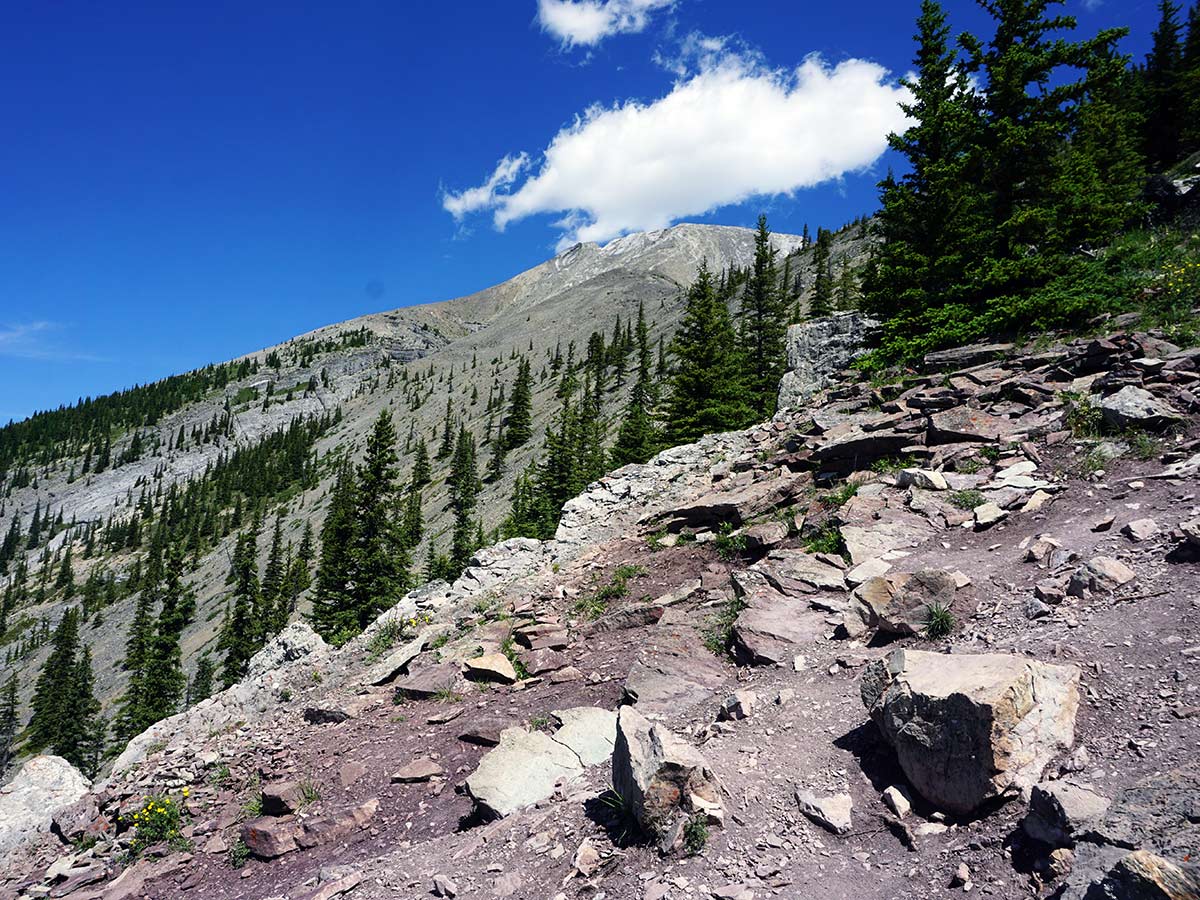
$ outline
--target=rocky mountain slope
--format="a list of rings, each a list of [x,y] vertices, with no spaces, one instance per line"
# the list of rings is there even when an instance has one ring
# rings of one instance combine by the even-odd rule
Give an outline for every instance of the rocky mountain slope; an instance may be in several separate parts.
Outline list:
[[[884,385],[834,370],[863,324],[845,321],[793,328],[792,349],[821,344],[805,328],[841,335],[836,357],[795,361],[812,399],[749,431],[709,437],[609,475],[567,506],[554,541],[515,540],[481,551],[461,579],[416,590],[353,641],[335,651],[297,622],[254,658],[248,679],[136,738],[103,781],[90,787],[51,757],[32,761],[0,798],[1,890],[16,897],[127,898],[469,898],[929,898],[974,891],[991,897],[1200,898],[1200,767],[1200,498],[1200,350],[1176,348],[1154,334],[1115,331],[1101,339],[963,348],[927,357],[925,373]]]
[[[402,444],[411,433],[436,452],[447,407],[482,442],[488,397],[513,387],[519,353],[530,357],[535,375],[532,440],[509,455],[505,476],[485,485],[478,504],[485,528],[494,528],[508,511],[514,480],[540,448],[545,429],[559,408],[552,379],[538,378],[554,352],[574,343],[580,359],[593,330],[610,335],[617,315],[628,324],[643,303],[654,340],[669,340],[682,312],[682,292],[705,259],[713,270],[747,266],[753,257],[753,230],[720,226],[682,225],[662,231],[632,235],[605,245],[582,244],[502,284],[460,299],[374,314],[321,329],[244,357],[259,367],[144,427],[127,429],[113,440],[112,457],[117,461],[137,438],[145,449],[137,459],[87,475],[83,448],[32,467],[31,483],[21,487],[11,472],[0,509],[0,536],[17,520],[26,531],[37,509],[61,514],[65,523],[104,522],[131,515],[141,495],[198,478],[223,455],[254,445],[297,418],[342,412],[340,423],[316,440],[317,459],[337,453],[357,454],[380,409],[391,408]],[[198,562],[186,580],[197,592],[197,612],[183,639],[184,664],[190,672],[201,653],[213,650],[228,590],[226,579],[234,538],[232,534]],[[124,687],[118,667],[136,597],[128,597],[97,615],[88,628],[100,696],[108,708]],[[60,598],[53,596],[45,603],[32,602],[11,614],[3,650],[11,654],[25,704],[48,648],[28,650],[32,635],[56,622],[64,609]],[[434,460],[433,482],[423,493],[426,539],[413,558],[420,569],[430,540],[447,550],[453,517],[448,504],[448,460]],[[333,469],[325,464],[314,487],[291,491],[283,499],[285,538],[298,545],[305,524],[321,526]],[[82,585],[94,570],[122,577],[140,553],[127,552],[86,559],[75,536],[75,578]],[[36,584],[44,563],[51,572],[69,534],[64,531],[47,545],[25,553]],[[208,442],[190,439],[173,447],[175,435],[201,432],[227,410],[232,418],[230,434]],[[799,237],[774,235],[774,244],[784,255],[800,249]],[[616,422],[628,385],[611,393],[607,413]],[[419,404],[410,404],[406,378],[423,378]],[[402,477],[409,475],[415,455],[415,443],[400,459]],[[265,557],[269,542],[269,526],[259,546]],[[479,463],[482,470],[490,451],[484,445]]]

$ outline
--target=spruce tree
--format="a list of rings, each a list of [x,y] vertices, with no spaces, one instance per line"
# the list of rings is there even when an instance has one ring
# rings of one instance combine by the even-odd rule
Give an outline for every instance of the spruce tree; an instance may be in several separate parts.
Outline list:
[[[502,423],[505,436],[504,440],[506,448],[510,450],[524,445],[532,436],[532,382],[531,365],[527,358],[520,356],[518,363],[518,370],[510,398],[509,410]]]
[[[422,493],[411,483],[406,495],[401,526],[401,544],[408,552],[416,549],[422,539],[423,531]]]
[[[423,438],[418,441],[413,466],[412,481],[414,486],[419,489],[429,483],[432,472],[427,446]]]
[[[351,558],[353,579],[352,584],[353,627],[358,631],[365,629],[381,612],[392,607],[409,588],[409,556],[402,543],[397,517],[399,489],[395,433],[390,412],[385,409],[377,419],[367,442],[364,460],[358,472]]]
[[[79,616],[77,607],[70,607],[65,611],[54,632],[51,652],[44,663],[36,683],[32,704],[32,715],[27,730],[26,748],[35,753],[47,749],[57,752],[59,747],[65,743],[73,701],[72,691],[79,648]]]
[[[312,626],[327,642],[339,634],[352,633],[352,622],[356,620],[351,607],[352,585],[352,567],[351,558],[355,524],[356,488],[352,465],[344,460],[339,467],[321,534],[321,551],[316,576],[311,617]]]
[[[251,528],[240,533],[234,551],[231,569],[233,590],[217,647],[224,652],[221,674],[223,686],[228,688],[246,675],[248,662],[260,646],[259,637],[263,634],[262,623],[255,621],[255,613],[261,602],[257,562],[256,532]]]
[[[190,707],[211,696],[213,689],[214,667],[208,653],[203,653],[197,662],[195,671],[189,683],[187,692],[186,705]]]
[[[771,245],[766,215],[759,215],[755,238],[755,255],[750,277],[745,286],[739,314],[739,340],[744,367],[745,387],[749,404],[759,419],[769,418],[774,412],[785,361],[785,342],[788,316],[778,283],[778,274],[775,261],[777,252]]]
[[[1153,36],[1152,48],[1147,57],[1144,73],[1147,113],[1145,123],[1143,150],[1151,165],[1159,169],[1170,167],[1180,160],[1185,114],[1188,102],[1183,93],[1184,81],[1184,50],[1179,19],[1180,6],[1170,0],[1158,0],[1160,19]]]
[[[285,626],[289,609],[286,593],[287,569],[284,554],[282,527],[283,513],[281,509],[276,517],[267,561],[263,573],[261,589],[262,606],[267,620],[265,631],[266,636],[276,634]]]
[[[809,309],[810,316],[816,318],[828,316],[833,312],[834,286],[830,257],[832,242],[832,233],[818,226],[813,259],[814,273],[814,290]]]
[[[706,265],[702,265],[695,281],[687,293],[684,316],[671,345],[675,364],[665,411],[665,433],[670,446],[696,441],[702,435],[744,427],[754,421],[755,414],[741,386],[741,361],[737,352],[736,338],[726,304],[717,297],[711,275]]]
[[[4,773],[15,754],[15,741],[20,728],[18,697],[18,685],[15,673],[11,673],[0,690],[0,777]]]

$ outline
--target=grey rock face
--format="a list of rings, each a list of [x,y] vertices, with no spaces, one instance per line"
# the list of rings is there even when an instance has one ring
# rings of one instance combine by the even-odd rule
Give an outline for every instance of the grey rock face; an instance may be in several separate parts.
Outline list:
[[[781,410],[798,407],[811,396],[829,385],[831,376],[843,369],[864,353],[872,333],[881,323],[858,312],[843,312],[827,318],[816,319],[789,328],[787,337],[788,369],[781,382],[778,405]]]
[[[55,813],[79,800],[88,792],[91,783],[70,763],[58,756],[42,755],[28,760],[13,779],[0,790],[0,857],[38,833],[48,831]]]
[[[1183,417],[1173,407],[1142,388],[1128,385],[1116,393],[1101,400],[1099,406],[1105,422],[1118,429],[1137,428],[1152,430],[1163,430],[1183,421]]]
[[[798,805],[803,814],[830,832],[841,835],[849,833],[852,828],[851,816],[853,804],[850,795],[846,793],[821,797],[805,790],[797,789],[795,794]]]
[[[1030,791],[1053,756],[1073,743],[1080,673],[1077,667],[1051,665],[1003,654],[949,655],[899,649],[868,666],[861,679],[862,700],[887,741],[895,748],[899,762],[914,789],[938,808],[956,815],[968,815],[989,799]]]
[[[1070,847],[1080,835],[1097,823],[1109,808],[1110,801],[1089,787],[1069,780],[1043,782],[1034,787],[1031,794],[1030,811],[1022,823],[1023,830],[1035,839],[1055,847]]]
[[[323,639],[305,622],[297,621],[291,623],[251,659],[248,665],[248,677],[253,678],[277,669],[287,663],[293,662],[311,654],[328,651],[329,647]]]
[[[652,723],[631,707],[622,707],[618,716],[616,744],[613,755],[613,788],[629,805],[641,826],[661,840],[669,837],[681,821],[698,814],[718,823],[723,816],[719,783],[701,753],[660,725]]]

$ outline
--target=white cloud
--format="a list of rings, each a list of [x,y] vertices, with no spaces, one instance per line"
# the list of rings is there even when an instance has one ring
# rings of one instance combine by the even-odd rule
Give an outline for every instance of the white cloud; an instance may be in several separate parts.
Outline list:
[[[594,105],[552,138],[535,173],[527,155],[507,156],[482,186],[443,197],[443,206],[458,218],[470,211],[492,210],[496,228],[540,213],[560,213],[561,247],[580,241],[604,241],[628,232],[666,227],[675,221],[758,196],[789,194],[869,167],[885,152],[887,133],[904,129],[906,120],[898,105],[908,94],[889,80],[887,70],[869,61],[850,59],[833,66],[813,54],[793,71],[769,70],[752,56],[731,54],[713,58],[711,45],[700,48],[699,71],[677,81],[668,95],[647,104],[633,101],[608,107]],[[523,160],[516,173],[513,159]]]
[[[642,32],[648,24],[650,13],[655,10],[674,6],[676,0],[538,0],[538,21],[543,30],[555,36],[566,46],[594,46],[613,34]]]
[[[69,360],[80,361],[103,361],[101,357],[88,353],[77,352],[57,346],[48,340],[50,333],[60,329],[60,324],[48,321],[34,321],[25,323],[9,325],[0,324],[0,357],[36,360],[63,361]]]

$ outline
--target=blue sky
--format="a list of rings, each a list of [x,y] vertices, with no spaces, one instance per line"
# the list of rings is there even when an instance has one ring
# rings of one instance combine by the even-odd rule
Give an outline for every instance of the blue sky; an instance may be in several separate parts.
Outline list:
[[[0,16],[0,421],[232,357],[362,313],[459,296],[508,278],[577,239],[607,239],[623,231],[683,220],[748,225],[765,210],[775,231],[838,225],[875,207],[875,183],[890,162],[880,143],[894,117],[895,79],[909,67],[917,0],[801,4],[788,0],[460,0],[438,3],[362,2],[58,3],[7,1]],[[1085,34],[1115,23],[1133,27],[1126,51],[1144,56],[1156,17],[1152,0],[1067,0]],[[974,2],[947,0],[957,28],[982,27]]]

